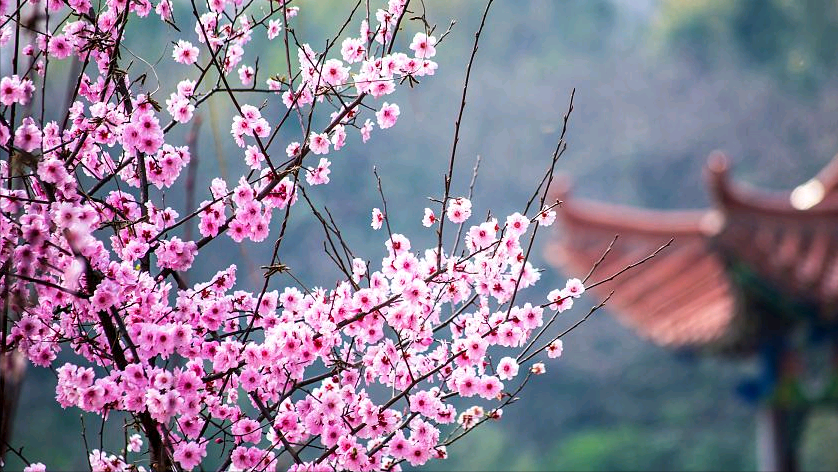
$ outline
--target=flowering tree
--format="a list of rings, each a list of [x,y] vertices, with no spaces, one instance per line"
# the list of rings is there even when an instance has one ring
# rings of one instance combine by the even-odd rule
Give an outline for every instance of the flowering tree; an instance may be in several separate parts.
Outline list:
[[[554,168],[565,147],[564,136],[571,105],[556,149],[528,204],[513,215],[475,220],[469,195],[453,195],[451,185],[468,77],[491,0],[475,37],[441,196],[418,219],[436,235],[436,246],[413,251],[410,239],[390,228],[383,191],[381,209],[372,209],[372,228],[381,232],[387,255],[378,265],[355,256],[330,215],[308,197],[331,180],[330,162],[345,145],[360,145],[399,121],[400,107],[387,99],[397,88],[434,74],[436,48],[444,37],[404,0],[393,0],[377,6],[362,0],[323,48],[300,43],[293,29],[294,16],[306,14],[290,1],[197,0],[0,0],[0,278],[3,355],[24,355],[29,363],[57,372],[56,399],[60,405],[101,415],[123,412],[131,416],[123,451],[88,450],[92,470],[189,470],[204,465],[208,447],[221,451],[220,469],[276,470],[398,470],[405,460],[415,466],[446,455],[446,447],[484,421],[498,419],[532,376],[546,371],[537,355],[560,356],[562,334],[548,336],[548,328],[587,288],[579,278],[549,292],[543,305],[516,303],[519,291],[536,283],[540,276],[529,260],[538,228],[552,224],[557,204],[546,199]],[[236,179],[189,183],[188,171],[196,133],[177,143],[172,130],[200,120],[197,110],[212,97],[226,97],[236,112],[229,118],[230,134],[250,171]],[[312,290],[302,285],[274,287],[275,278],[288,269],[280,263],[288,220],[302,211],[315,216],[322,225],[328,256],[344,275]],[[128,24],[161,21],[181,36],[167,56],[197,79],[185,79],[168,89],[148,85],[133,65],[139,57],[124,44]],[[234,264],[210,276],[186,273],[216,239],[264,242],[278,228],[261,287],[243,287]],[[264,74],[249,44],[256,34],[280,43],[288,69]],[[186,180],[205,201],[180,208],[167,207],[163,190]],[[64,80],[69,86],[68,108],[55,109],[47,92]],[[0,444],[8,462],[13,454],[33,471],[46,468],[9,444]],[[473,406],[458,411],[452,402],[457,397],[474,399]],[[265,104],[279,102],[284,114],[267,114]],[[283,143],[279,130],[299,137]],[[196,226],[201,239],[187,237]]]

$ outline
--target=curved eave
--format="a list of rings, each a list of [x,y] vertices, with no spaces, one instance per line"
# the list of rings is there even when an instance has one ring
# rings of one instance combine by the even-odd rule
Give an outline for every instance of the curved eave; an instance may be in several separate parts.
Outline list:
[[[822,196],[810,205],[804,208],[795,207],[792,203],[794,190],[786,191],[772,191],[756,188],[740,182],[732,182],[729,176],[729,161],[722,153],[713,153],[708,160],[707,168],[711,192],[720,210],[724,212],[747,212],[758,213],[771,217],[798,219],[811,218],[838,218],[838,161],[834,160],[809,182],[817,183]]]
[[[613,291],[609,304],[617,318],[640,335],[659,345],[683,348],[707,346],[725,336],[734,314],[734,298],[721,261],[707,246],[707,234],[719,229],[713,211],[656,211],[568,198],[565,192],[562,207],[559,212],[562,224],[561,234],[547,247],[546,256],[552,264],[563,266],[582,278],[595,265],[615,236],[620,235],[609,254],[593,271],[589,283],[605,279],[654,252],[671,238],[675,239],[672,245],[650,260],[597,287],[598,295],[604,296]]]
[[[705,210],[687,211],[661,211],[642,209],[621,205],[616,205],[575,198],[573,200],[563,201],[560,212],[563,220],[574,225],[594,227],[602,231],[628,232],[653,236],[663,235],[671,237],[686,236],[694,236],[702,232],[702,223],[709,213]]]
[[[719,206],[727,221],[723,229],[714,239],[715,246],[730,257],[746,264],[762,278],[778,287],[783,287],[788,297],[819,305],[825,316],[835,316],[835,304],[838,300],[838,289],[832,279],[833,268],[838,264],[838,162],[834,160],[814,178],[792,191],[770,192],[731,182],[728,178],[728,161],[723,155],[717,154],[710,157],[708,168],[711,187]],[[807,191],[806,186],[816,186],[815,198],[797,200],[798,208],[793,204],[795,191]]]
[[[832,159],[817,175],[815,178],[823,185],[827,194],[832,195],[838,193],[838,154],[832,158]]]
[[[604,280],[627,266],[644,258],[673,237],[673,245],[652,259],[613,280],[596,287],[602,296],[614,290],[610,303],[615,316],[642,336],[658,344],[673,347],[696,347],[707,346],[749,349],[747,322],[739,314],[741,299],[738,289],[734,290],[727,268],[727,262],[743,263],[763,280],[783,289],[784,295],[808,303],[813,301],[824,319],[838,320],[838,155],[814,178],[791,191],[766,191],[728,180],[728,159],[720,153],[713,153],[708,162],[709,183],[717,204],[715,209],[703,211],[657,211],[569,198],[569,184],[560,180],[553,195],[564,202],[559,212],[563,228],[560,234],[546,249],[546,257],[552,264],[564,266],[577,276],[585,276],[599,260],[615,236],[620,235],[608,257],[598,265],[589,282]]]

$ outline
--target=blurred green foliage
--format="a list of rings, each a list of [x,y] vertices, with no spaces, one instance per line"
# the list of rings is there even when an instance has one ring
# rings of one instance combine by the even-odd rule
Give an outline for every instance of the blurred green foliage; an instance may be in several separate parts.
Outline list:
[[[688,55],[707,69],[718,66],[720,60],[733,59],[741,62],[743,67],[752,68],[776,78],[805,95],[812,96],[824,82],[833,79],[836,65],[835,45],[838,40],[838,31],[835,26],[838,19],[838,2],[821,0],[661,0],[656,23],[658,39]]]

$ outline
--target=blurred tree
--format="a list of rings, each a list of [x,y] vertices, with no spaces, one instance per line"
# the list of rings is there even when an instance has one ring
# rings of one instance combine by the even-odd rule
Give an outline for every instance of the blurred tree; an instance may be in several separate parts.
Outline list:
[[[834,26],[838,17],[838,3],[816,0],[662,0],[654,26],[655,38],[660,46],[675,48],[688,57],[703,71],[719,66],[719,61],[731,60],[744,66],[771,75],[804,96],[811,96],[827,81],[831,79],[838,63],[832,51],[838,38],[838,30]]]

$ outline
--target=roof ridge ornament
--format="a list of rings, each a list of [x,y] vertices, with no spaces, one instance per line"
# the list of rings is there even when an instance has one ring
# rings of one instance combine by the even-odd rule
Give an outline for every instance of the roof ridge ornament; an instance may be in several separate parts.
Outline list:
[[[720,150],[714,150],[707,158],[707,175],[710,189],[713,195],[719,203],[723,202],[727,200],[730,192],[728,178],[728,173],[730,169],[730,159]]]
[[[821,202],[826,194],[826,189],[822,182],[817,177],[811,179],[795,188],[791,193],[789,197],[789,201],[793,208],[803,211],[812,208]]]

